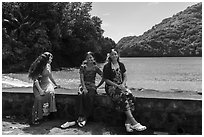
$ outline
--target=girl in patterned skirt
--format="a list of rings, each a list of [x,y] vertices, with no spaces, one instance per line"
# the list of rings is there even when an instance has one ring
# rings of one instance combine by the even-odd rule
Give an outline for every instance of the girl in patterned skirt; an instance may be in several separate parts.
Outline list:
[[[126,69],[124,65],[124,64],[119,61],[119,57],[117,51],[113,50],[112,50],[109,55],[110,55],[108,63],[104,66],[103,71],[103,78],[105,81],[106,82],[105,87],[106,92],[111,98],[114,104],[116,109],[120,111],[125,112],[127,118],[125,123],[126,131],[129,132],[133,132],[134,129],[138,131],[142,131],[146,129],[146,126],[141,125],[140,123],[136,121],[132,114],[132,112],[134,109],[134,97],[129,89],[128,90],[126,86],[127,78]]]

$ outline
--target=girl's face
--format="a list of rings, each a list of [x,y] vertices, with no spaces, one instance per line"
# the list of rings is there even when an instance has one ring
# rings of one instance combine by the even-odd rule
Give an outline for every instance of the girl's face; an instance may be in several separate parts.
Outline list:
[[[112,61],[117,61],[118,57],[118,53],[116,51],[112,50],[110,54],[110,57]]]
[[[94,61],[94,57],[92,55],[88,54],[86,57],[87,62],[89,63],[93,63]]]
[[[49,57],[48,63],[51,64],[53,57],[51,54]]]

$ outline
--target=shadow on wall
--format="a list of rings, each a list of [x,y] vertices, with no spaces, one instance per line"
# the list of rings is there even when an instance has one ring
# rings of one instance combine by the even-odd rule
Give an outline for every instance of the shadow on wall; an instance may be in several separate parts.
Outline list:
[[[170,134],[193,134],[198,135],[202,134],[202,100],[173,99],[159,98],[154,98],[136,97],[135,100],[136,109],[133,113],[137,120],[148,127],[148,129],[155,131],[167,132]],[[13,115],[25,118],[30,120],[32,106],[34,101],[34,97],[32,93],[16,93],[2,92],[2,111],[3,117],[8,116],[13,116]],[[124,127],[125,117],[124,113],[116,111],[113,107],[112,102],[108,96],[104,95],[98,95],[96,100],[95,107],[92,118],[89,121],[93,121],[105,123],[113,127]],[[56,94],[57,109],[58,109],[55,117],[58,119],[72,121],[77,119],[76,114],[76,107],[77,95],[63,94]]]

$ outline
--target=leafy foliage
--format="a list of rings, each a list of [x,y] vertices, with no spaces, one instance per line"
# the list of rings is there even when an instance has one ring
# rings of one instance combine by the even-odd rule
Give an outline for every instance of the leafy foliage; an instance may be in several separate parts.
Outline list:
[[[107,50],[112,48],[116,46],[115,42],[108,38],[104,38],[103,35],[104,30],[101,29],[102,20],[98,17],[94,16],[92,18],[89,12],[92,10],[92,3],[88,2],[83,3],[81,2],[2,2],[2,9],[2,54],[3,72],[27,71],[30,65],[35,58],[45,51],[50,51],[54,55],[53,66],[55,69],[59,69],[62,67],[72,67],[79,66],[84,58],[85,52],[90,51],[97,53],[97,61],[104,61]]]
[[[182,11],[177,14],[172,16],[172,17],[164,19],[162,22],[154,26],[149,30],[142,35],[137,37],[138,36],[131,36],[122,38],[117,44],[117,48],[121,51],[121,56],[146,56],[144,57],[153,56],[202,56],[202,2],[187,8],[186,10]]]

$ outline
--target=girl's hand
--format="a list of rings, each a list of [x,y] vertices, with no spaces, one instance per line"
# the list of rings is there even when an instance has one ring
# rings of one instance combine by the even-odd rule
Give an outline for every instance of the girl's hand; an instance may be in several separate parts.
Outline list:
[[[126,88],[122,86],[122,91],[126,92]]]
[[[59,85],[55,85],[54,89],[62,87]]]
[[[126,88],[126,84],[124,83],[122,83],[121,86]]]
[[[40,93],[41,96],[44,96],[45,94],[44,90],[43,89]]]
[[[125,92],[126,90],[125,85],[124,87],[121,83],[121,85],[119,85],[119,88],[123,91]]]
[[[96,91],[100,86],[95,86]]]
[[[83,88],[83,92],[84,94],[88,93],[88,90],[85,88]]]
[[[128,93],[132,93],[132,91],[131,90],[127,88],[126,90]]]

